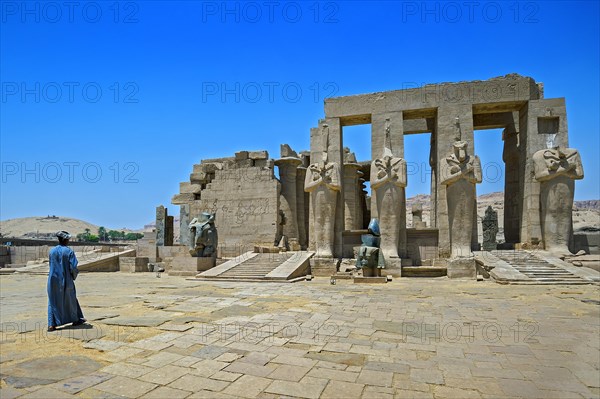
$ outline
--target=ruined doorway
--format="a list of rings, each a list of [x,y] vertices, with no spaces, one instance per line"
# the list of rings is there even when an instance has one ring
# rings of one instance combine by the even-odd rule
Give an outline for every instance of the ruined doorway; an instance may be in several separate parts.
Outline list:
[[[428,227],[432,226],[431,220],[433,219],[431,203],[432,183],[432,170],[430,163],[431,133],[414,133],[404,135],[404,157],[407,163],[407,176],[406,199],[407,217],[406,221],[407,227],[415,227],[412,216],[412,204],[420,204],[422,207],[422,220]]]
[[[507,177],[506,172],[507,167],[519,167],[508,161],[509,165],[505,166],[503,155],[504,144],[503,139],[503,129],[488,129],[484,130],[474,130],[474,153],[480,157],[482,173],[482,182],[476,186],[477,194],[477,217],[477,223],[473,233],[473,247],[477,243],[483,243],[483,238],[482,221],[488,206],[498,213],[498,225],[499,229],[496,238],[497,244],[502,244],[506,242],[504,221],[505,207],[505,186]],[[508,206],[514,206],[509,203]]]

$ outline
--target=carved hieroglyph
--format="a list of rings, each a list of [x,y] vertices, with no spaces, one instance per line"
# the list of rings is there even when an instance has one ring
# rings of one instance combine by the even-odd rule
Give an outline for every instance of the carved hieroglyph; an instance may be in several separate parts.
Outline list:
[[[386,259],[399,257],[398,251],[401,226],[405,226],[405,188],[407,184],[407,178],[406,161],[402,158],[393,156],[391,148],[389,121],[386,121],[385,143],[382,157],[372,161],[370,178],[371,188],[376,194],[376,203],[381,233],[381,243],[380,247]]]
[[[448,210],[451,253],[452,258],[471,256],[471,242],[473,222],[473,211],[475,206],[476,196],[475,184],[482,182],[482,173],[479,157],[468,155],[468,144],[464,141],[454,141],[453,150],[443,161],[440,169],[441,173],[441,183],[446,186],[446,193]]]
[[[314,231],[312,233],[315,235],[316,257],[329,258],[333,257],[333,250],[335,238],[335,217],[337,197],[341,189],[340,176],[340,167],[338,163],[328,161],[328,150],[329,136],[328,125],[323,124],[323,156],[321,161],[310,165],[307,170],[304,187],[305,191],[310,193],[312,207],[310,216],[313,220]]]
[[[572,232],[572,210],[574,194],[574,180],[582,179],[584,174],[580,156],[576,149],[555,147],[548,149],[537,151],[533,156],[535,175],[536,180],[540,183],[540,204],[542,231],[544,246],[546,250],[563,254],[568,254],[569,239]]]

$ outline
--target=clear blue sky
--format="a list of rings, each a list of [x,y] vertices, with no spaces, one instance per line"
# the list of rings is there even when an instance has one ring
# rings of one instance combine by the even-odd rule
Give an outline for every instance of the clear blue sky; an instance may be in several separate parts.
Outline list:
[[[0,219],[51,214],[75,217],[112,228],[137,228],[153,220],[156,205],[165,204],[176,215],[179,208],[169,204],[172,196],[178,192],[178,183],[187,180],[193,164],[204,158],[228,156],[241,149],[267,149],[273,158],[279,156],[279,143],[289,143],[295,150],[309,149],[309,130],[323,115],[323,97],[391,90],[429,83],[484,79],[515,72],[545,83],[545,97],[566,97],[571,146],[580,149],[587,178],[576,183],[576,199],[599,199],[599,2],[479,2],[472,10],[463,2],[281,2],[270,6],[268,2],[198,2],[191,1],[83,2],[78,3],[1,1],[1,142],[2,180]],[[502,144],[499,131],[476,132],[476,151],[484,163],[501,163]],[[405,153],[408,162],[425,163],[428,155],[428,134],[408,137]],[[358,127],[347,131],[346,141],[362,160],[368,158],[368,129]],[[416,174],[409,176],[408,196],[428,192],[428,179]],[[479,193],[503,190],[503,178],[491,179],[478,187]]]

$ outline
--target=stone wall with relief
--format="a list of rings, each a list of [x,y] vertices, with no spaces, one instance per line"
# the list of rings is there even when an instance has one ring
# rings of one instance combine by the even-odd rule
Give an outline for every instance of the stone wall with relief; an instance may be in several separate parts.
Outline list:
[[[235,157],[206,160],[194,166],[189,182],[181,183],[180,194],[173,197],[172,203],[184,207],[189,205],[189,212],[182,212],[186,217],[181,219],[181,231],[186,232],[189,220],[203,212],[216,213],[215,223],[219,236],[218,257],[237,256],[253,249],[255,245],[273,246],[281,228],[279,212],[281,184],[274,174],[274,161],[269,158],[267,151],[240,151]],[[189,238],[181,234],[181,244],[188,245]]]

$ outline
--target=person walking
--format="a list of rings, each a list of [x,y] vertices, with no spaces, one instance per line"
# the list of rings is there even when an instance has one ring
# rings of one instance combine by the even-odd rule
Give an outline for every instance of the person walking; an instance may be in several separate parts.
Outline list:
[[[48,331],[55,331],[56,327],[70,323],[74,326],[80,325],[86,322],[76,296],[76,291],[74,281],[78,275],[78,271],[77,267],[78,263],[75,253],[68,245],[71,235],[65,231],[60,231],[56,233],[60,244],[52,248],[49,254],[49,272],[47,288],[48,296]]]

